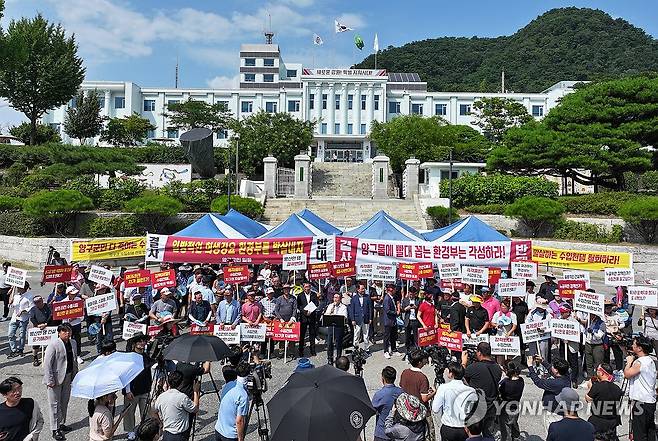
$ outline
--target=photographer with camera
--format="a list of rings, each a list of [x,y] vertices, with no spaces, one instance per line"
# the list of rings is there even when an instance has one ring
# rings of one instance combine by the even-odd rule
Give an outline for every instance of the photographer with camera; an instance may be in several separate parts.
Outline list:
[[[140,419],[145,419],[149,395],[152,385],[151,368],[153,364],[145,349],[148,337],[141,332],[138,332],[130,339],[132,351],[142,356],[144,368],[128,385],[124,390],[124,408],[131,407],[125,413],[123,423],[124,429],[128,434],[128,440],[132,441],[137,438],[134,432],[135,426],[135,412],[139,407]]]
[[[545,430],[547,430],[551,423],[559,420],[560,416],[556,412],[558,405],[555,398],[564,388],[571,388],[571,382],[569,376],[569,365],[566,360],[559,358],[554,360],[552,366],[550,365],[539,356],[536,355],[527,357],[528,369],[530,378],[536,386],[544,391],[542,397],[542,405],[546,411],[544,415],[544,422]],[[541,365],[550,372],[551,377],[546,379],[540,377],[537,371],[537,367]]]
[[[492,359],[490,343],[481,342],[477,345],[476,356],[476,361],[468,365],[468,354],[466,351],[462,352],[462,364],[465,368],[464,378],[469,386],[483,391],[487,406],[486,416],[482,419],[484,436],[493,437],[496,419],[496,408],[494,403],[499,397],[499,391],[498,387],[502,376],[502,368]]]
[[[428,363],[428,357],[427,352],[419,348],[411,350],[409,356],[410,368],[405,369],[401,375],[400,382],[400,386],[404,392],[418,398],[425,406],[429,411],[430,405],[430,400],[435,396],[436,392],[430,385],[429,378],[422,372],[422,368]],[[431,441],[435,440],[435,432],[431,412],[428,412],[427,420],[428,428],[426,440]]]
[[[478,397],[475,389],[465,384],[463,380],[464,376],[464,368],[459,362],[451,362],[447,368],[449,381],[439,386],[432,404],[432,412],[437,413],[442,412],[440,433],[442,441],[465,441],[467,437],[465,430],[467,417],[471,409],[478,402]]]
[[[606,298],[604,306],[604,319],[606,328],[608,344],[604,349],[605,350],[604,359],[606,363],[611,363],[610,352],[612,351],[614,357],[615,375],[619,374],[623,368],[624,359],[626,352],[622,344],[624,339],[624,335],[622,330],[625,326],[625,318],[622,319],[614,303]]]
[[[161,394],[155,402],[154,407],[156,414],[162,425],[162,441],[188,441],[190,430],[190,414],[195,414],[199,411],[200,390],[201,382],[195,381],[193,389],[194,390],[193,401],[179,390],[183,380],[183,376],[180,372],[174,371],[168,375],[168,389]]]
[[[244,441],[246,433],[246,421],[249,410],[249,397],[246,386],[247,378],[250,373],[249,365],[245,362],[240,362],[236,368],[237,375],[237,379],[226,383],[222,389],[218,414],[217,421],[215,425],[215,437],[216,441]]]
[[[629,398],[632,404],[630,429],[634,441],[656,440],[655,416],[656,406],[656,367],[653,360],[649,355],[653,348],[652,341],[641,335],[633,338],[632,349],[634,355],[627,356],[623,377],[629,380]]]
[[[619,414],[619,407],[623,396],[623,392],[619,386],[614,383],[614,377],[612,367],[608,364],[602,364],[597,367],[596,374],[588,383],[589,389],[585,396],[585,400],[591,403],[591,415],[588,421],[595,427],[595,434],[609,440],[617,440],[616,427],[622,423]]]

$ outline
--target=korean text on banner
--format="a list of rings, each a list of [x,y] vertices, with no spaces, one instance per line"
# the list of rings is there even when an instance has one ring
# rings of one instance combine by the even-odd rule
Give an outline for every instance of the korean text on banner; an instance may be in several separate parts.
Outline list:
[[[488,269],[488,285],[494,285],[498,283],[501,278],[502,272],[501,268],[491,267],[489,268]]]
[[[510,296],[525,297],[526,293],[526,279],[500,279],[498,283],[498,294],[501,296]]]
[[[23,288],[27,280],[27,270],[25,270],[11,266],[7,270],[5,277],[5,284],[7,285],[14,286],[19,288]]]
[[[146,250],[146,239],[143,237],[127,237],[129,238],[111,239],[71,240],[71,250],[70,261],[92,261],[112,259],[120,259],[136,257],[144,257]]]
[[[68,265],[48,265],[44,267],[42,279],[42,283],[52,283],[63,282],[67,283],[71,280],[72,266]]]
[[[577,270],[567,271],[563,271],[562,280],[584,280],[586,283],[586,289],[590,287],[590,273],[587,271]]]
[[[308,274],[309,280],[313,280],[326,279],[331,277],[332,273],[332,267],[331,262],[325,262],[321,263],[310,264],[308,267]]]
[[[463,283],[472,284],[482,286],[487,286],[489,279],[489,269],[485,267],[462,266],[462,279],[461,277]]]
[[[629,286],[635,284],[634,277],[634,269],[630,268],[620,269],[622,268],[604,268],[605,285],[612,286]]]
[[[438,264],[439,276],[441,280],[448,279],[456,279],[461,277],[461,265],[457,262],[443,262]]]
[[[434,271],[433,264],[430,262],[417,262],[419,263],[416,263],[418,278],[423,279],[434,278]]]
[[[210,323],[205,326],[201,326],[196,324],[192,324],[190,327],[190,334],[195,335],[214,335],[215,328],[215,324],[211,323]]]
[[[551,338],[550,327],[550,319],[534,322],[528,322],[521,324],[521,333],[524,343],[529,343],[537,341],[549,339]]]
[[[242,284],[249,281],[249,268],[245,265],[241,265],[239,266],[228,266],[224,268],[224,281],[228,284]]]
[[[629,303],[637,305],[652,307],[658,307],[658,288],[649,287],[643,286],[628,286],[628,293]]]
[[[272,337],[271,337],[273,341],[281,341],[298,342],[300,335],[300,322],[288,323],[278,321],[274,321],[272,328]]]
[[[354,261],[347,261],[345,262],[334,262],[332,265],[333,276],[337,278],[350,277],[356,275],[356,266]]]
[[[558,289],[558,293],[562,298],[569,299],[574,298],[575,292],[576,290],[585,291],[587,284],[585,280],[557,280]]]
[[[443,329],[440,329],[438,333],[438,345],[447,348],[452,351],[462,351],[462,333],[457,331],[451,331]]]
[[[515,261],[511,263],[511,278],[522,279],[533,280],[537,279],[538,267],[537,263],[532,261]]]
[[[241,329],[241,341],[260,342],[264,342],[266,338],[267,324],[249,325],[244,323],[240,325]]]
[[[125,321],[124,320],[122,332],[122,336],[123,340],[128,340],[132,338],[136,334],[142,332],[145,336],[147,333],[147,325],[145,324],[133,322]]]
[[[99,284],[103,285],[108,287],[111,286],[112,279],[114,275],[112,271],[96,265],[92,265],[89,274],[88,279]]]
[[[438,343],[438,332],[437,328],[418,328],[418,346],[423,347],[433,345]]]
[[[478,336],[477,337],[475,333],[472,333],[470,339],[467,334],[463,333],[462,334],[462,342],[463,346],[471,346],[476,347],[479,343],[484,342],[489,342],[489,337],[491,337],[487,334],[482,334]]]
[[[240,328],[239,326],[234,329],[226,328],[223,329],[219,326],[214,326],[214,335],[224,341],[228,345],[240,344]]]
[[[490,339],[491,351],[492,355],[516,356],[520,354],[520,338],[517,336],[492,336]]]
[[[145,269],[141,270],[126,271],[124,274],[124,286],[127,288],[146,287],[151,285],[151,272]]]
[[[80,299],[78,300],[68,301],[54,302],[52,305],[52,315],[53,320],[71,320],[76,318],[80,318],[84,317],[84,300]]]
[[[85,305],[88,315],[101,315],[105,313],[110,312],[117,308],[116,297],[114,293],[107,294],[97,295],[96,296],[85,299]]]
[[[170,270],[151,272],[151,285],[154,290],[158,290],[162,288],[171,288],[176,287],[176,274],[174,269],[170,269]]]
[[[439,285],[442,290],[444,289],[448,289],[460,291],[463,291],[464,287],[464,283],[462,283],[461,279],[441,279]]]
[[[27,330],[28,334],[28,346],[45,346],[49,345],[51,341],[58,339],[57,327],[52,327],[47,327],[43,329],[36,328],[31,328]]]
[[[398,276],[401,280],[414,281],[418,279],[418,268],[416,264],[412,263],[398,263]]]
[[[285,270],[305,270],[307,266],[307,255],[302,253],[297,253],[293,254],[287,254],[283,255],[282,260],[282,268]]]
[[[396,266],[391,264],[373,264],[373,271],[372,280],[378,280],[384,282],[389,282],[394,283],[396,280]]]
[[[605,294],[601,293],[595,293],[577,290],[575,291],[573,309],[577,311],[581,311],[597,315],[602,318],[604,317],[604,310]]]
[[[595,271],[601,271],[607,268],[628,268],[632,267],[632,253],[621,253],[602,251],[583,251],[551,248],[533,245],[532,250],[532,260],[542,264],[547,264],[551,266],[557,267]]]
[[[580,342],[581,334],[580,329],[580,325],[577,321],[560,319],[552,319],[550,323],[550,329],[552,337],[564,340],[576,342]]]

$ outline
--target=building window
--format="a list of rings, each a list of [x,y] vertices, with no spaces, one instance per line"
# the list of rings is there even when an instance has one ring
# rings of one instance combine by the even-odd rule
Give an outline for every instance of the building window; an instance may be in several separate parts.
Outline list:
[[[244,77],[244,81],[247,82],[255,82],[255,74],[251,73],[246,73]]]
[[[334,126],[334,134],[340,134],[340,123],[335,123]]]
[[[256,65],[255,58],[245,58],[245,66],[254,66]]]
[[[335,95],[335,110],[340,110],[340,102],[341,96],[339,95]]]
[[[75,97],[73,97],[70,102],[69,107],[73,109],[75,109],[77,106],[77,98]]]
[[[322,94],[322,109],[325,110],[327,109],[327,94]]]
[[[277,102],[266,102],[266,112],[269,113],[276,113],[277,111]]]
[[[293,78],[297,77],[297,70],[294,70],[288,69],[286,73],[286,76],[289,78]]]
[[[251,101],[243,101],[241,104],[241,112],[244,113],[249,113],[253,112],[253,102]]]
[[[466,116],[471,114],[471,105],[469,104],[460,104],[460,108],[459,106],[460,111],[459,112],[461,116]]]
[[[271,83],[274,82],[274,75],[272,74],[264,74],[263,77],[263,81],[267,83]]]
[[[352,135],[353,133],[353,124],[349,123],[348,122],[347,129],[347,133],[348,135]]]
[[[265,58],[263,61],[263,65],[267,67],[273,67],[274,65],[274,59],[270,58]]]
[[[375,111],[379,110],[380,96],[381,95],[375,95],[374,98],[374,109]]]
[[[98,104],[100,109],[104,109],[105,107],[105,101],[104,97],[99,97],[98,100]]]
[[[220,106],[219,107],[226,111],[230,110],[229,109],[229,102],[227,101],[219,101],[216,103]]]
[[[171,105],[180,103],[180,100],[175,100],[171,99],[173,100],[168,100],[167,102],[167,106],[171,106]]]
[[[390,102],[389,103],[389,113],[392,114],[400,114],[400,102],[392,101]]]
[[[151,129],[150,128],[147,132],[147,137],[148,139],[152,139],[155,138],[155,130]]]
[[[365,135],[366,133],[366,124],[364,123],[363,122],[360,126],[360,134]]]
[[[535,117],[543,117],[544,115],[544,106],[540,105],[533,105],[532,108],[532,116]]]
[[[178,138],[179,134],[179,130],[177,129],[167,129],[167,138],[176,139]]]
[[[411,109],[411,113],[415,115],[422,115],[423,113],[423,104],[413,104],[412,102]]]
[[[327,123],[321,123],[321,134],[327,134]]]
[[[125,97],[115,97],[114,104],[115,102],[115,109],[124,109],[125,107]]]
[[[352,110],[353,108],[353,97],[355,97],[351,94],[348,94],[348,110]]]
[[[299,112],[300,108],[300,101],[296,100],[289,100],[288,103],[288,112]]]
[[[143,103],[143,110],[146,111],[155,111],[155,100],[145,99]]]
[[[443,180],[448,180],[450,176],[450,174],[449,170],[441,170],[440,173],[440,179]],[[453,170],[452,175],[452,179],[457,179],[458,177],[458,171]]]
[[[309,109],[312,110],[314,109],[314,104],[315,96],[314,94],[310,94],[309,97]]]
[[[366,110],[366,102],[367,96],[365,95],[361,95],[361,110]]]
[[[435,104],[435,115],[440,116],[446,116],[447,114],[447,104]]]
[[[220,131],[216,133],[216,138],[219,139],[228,139],[228,130],[226,129],[222,130],[220,130]]]

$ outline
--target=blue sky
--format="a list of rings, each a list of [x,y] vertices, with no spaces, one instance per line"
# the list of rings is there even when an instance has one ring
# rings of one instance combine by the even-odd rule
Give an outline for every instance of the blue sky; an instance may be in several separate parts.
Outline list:
[[[573,6],[599,8],[616,17],[623,18],[658,38],[658,11],[655,0],[603,0],[599,1],[509,0],[440,1],[436,0],[380,1],[368,0],[352,1],[292,0],[270,1],[248,0],[8,0],[2,25],[6,27],[10,19],[41,13],[53,22],[61,22],[68,31],[75,33],[86,68],[88,80],[120,80],[133,81],[142,86],[173,86],[176,60],[180,60],[180,87],[225,87],[235,84],[239,64],[238,53],[241,42],[263,42],[262,32],[271,18],[272,28],[285,60],[323,67],[343,67],[359,61],[371,51],[374,34],[378,33],[381,50],[390,45],[398,46],[411,41],[444,36],[495,36],[512,34],[540,14],[555,7]],[[336,18],[362,36],[366,45],[362,52],[354,48],[352,33],[334,35],[333,22]],[[0,100],[0,131],[21,118]],[[324,46],[318,47],[312,45],[312,33],[317,33],[324,39]]]

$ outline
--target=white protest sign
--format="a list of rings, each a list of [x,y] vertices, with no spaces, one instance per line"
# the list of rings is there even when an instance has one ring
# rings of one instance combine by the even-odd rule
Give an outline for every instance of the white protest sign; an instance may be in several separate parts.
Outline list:
[[[501,296],[510,296],[525,297],[526,293],[526,279],[514,279],[500,279],[498,283],[498,294]]]
[[[461,266],[462,283],[478,285],[483,286],[488,286],[489,269],[486,267]]]
[[[581,311],[594,314],[603,318],[604,316],[604,309],[605,295],[601,293],[594,293],[586,291],[575,290],[573,309],[577,311]]]
[[[224,341],[227,345],[240,344],[240,331],[241,327],[237,326],[235,329],[231,329],[228,327],[223,328],[225,329],[220,329],[220,325],[214,326],[214,336],[218,337]]]
[[[117,308],[116,297],[112,292],[107,294],[98,295],[86,299],[85,304],[86,310],[88,315],[101,315],[104,313],[110,312]]]
[[[373,280],[380,280],[384,282],[395,282],[397,273],[397,266],[390,264],[375,264],[373,272]]]
[[[147,324],[138,323],[134,322],[124,321],[122,335],[123,340],[128,340],[132,337],[139,332],[143,333],[145,336],[147,333]]]
[[[658,288],[649,287],[645,286],[628,286],[628,293],[629,303],[637,305],[652,307],[658,307]]]
[[[578,280],[584,280],[588,289],[590,286],[590,274],[588,271],[576,270],[571,271],[563,271],[562,280],[571,280],[569,281]]]
[[[612,286],[629,286],[634,284],[634,269],[630,268],[604,268],[605,281],[605,285]]]
[[[36,327],[27,330],[28,334],[28,346],[47,346],[52,341],[58,339],[57,327],[47,327],[42,330]]]
[[[439,275],[440,279],[456,279],[461,277],[461,267],[460,263],[456,262],[443,262],[438,264]]]
[[[7,270],[5,278],[5,284],[8,285],[23,288],[27,279],[27,270],[25,270],[11,266]]]
[[[535,309],[536,305],[536,293],[527,293],[526,298],[526,302],[528,306],[529,311],[531,311]]]
[[[462,344],[463,346],[468,345],[476,346],[481,342],[489,342],[489,335],[487,334],[481,334],[480,336],[476,336],[473,332],[470,339],[466,333],[462,333]]]
[[[113,275],[112,271],[96,265],[92,265],[89,274],[88,279],[99,284],[106,286],[111,286]]]
[[[521,324],[521,332],[524,344],[547,339],[550,339],[551,335],[550,330],[550,319],[534,322],[527,322]]]
[[[512,261],[511,264],[511,277],[515,279],[521,279],[532,280],[537,279],[538,267],[536,262],[528,261]]]
[[[580,324],[576,321],[572,320],[556,319],[552,319],[550,323],[550,329],[552,337],[557,338],[564,340],[576,342],[580,342],[581,334],[580,328]]]
[[[490,340],[491,350],[492,355],[516,356],[521,354],[520,351],[520,338],[517,336],[492,336]]]
[[[262,324],[256,325],[240,324],[240,337],[241,341],[264,342],[266,338],[267,324]]]
[[[285,254],[282,257],[282,266],[284,270],[305,270],[307,267],[307,255],[303,253]]]
[[[362,279],[366,279],[371,280],[373,279],[374,269],[375,264],[368,263],[366,264],[357,264],[356,267],[357,278]]]

